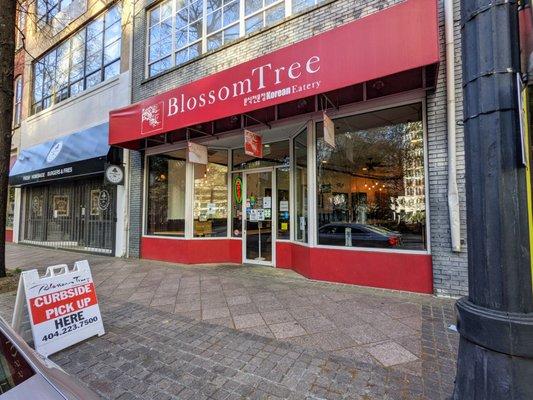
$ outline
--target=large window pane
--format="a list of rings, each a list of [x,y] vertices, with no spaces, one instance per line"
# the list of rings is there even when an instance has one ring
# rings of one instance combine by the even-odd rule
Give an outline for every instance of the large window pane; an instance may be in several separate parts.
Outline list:
[[[278,202],[277,209],[278,218],[277,223],[277,239],[290,239],[290,167],[282,167],[276,169],[277,202]]]
[[[281,22],[289,14],[299,12],[324,0],[293,0],[293,6],[288,8],[285,0],[168,0],[155,6],[148,11],[147,48],[148,56],[148,75],[153,76],[173,67],[183,64],[207,51],[212,51],[239,38],[243,34],[250,34],[263,28]],[[153,48],[154,44],[162,41],[173,44],[171,58],[167,59],[169,53],[163,53]],[[167,26],[163,28],[162,23],[168,18]],[[166,36],[171,26],[172,30],[170,35]]]
[[[335,149],[325,143],[323,137],[323,123],[317,124],[317,216],[319,244],[337,246],[372,247],[415,250],[426,249],[425,222],[424,146],[421,104],[414,104],[335,120]]]
[[[147,219],[147,234],[154,235],[185,236],[185,193],[186,171],[185,150],[181,150],[158,155],[148,156],[148,196]]]
[[[71,96],[75,95],[119,73],[120,63],[116,62],[120,59],[121,39],[120,6],[114,6],[88,23],[86,28],[81,29],[39,59],[35,61],[33,89],[33,101],[32,108],[33,112],[37,112]],[[60,3],[66,5],[69,1]]]
[[[194,184],[194,237],[223,237],[227,236],[228,197],[227,186],[228,162],[228,154],[227,150],[210,150],[208,156],[208,165],[194,164],[195,177]]]
[[[296,206],[295,231],[295,240],[307,243],[308,239],[307,229],[308,225],[308,213],[307,204],[308,200],[307,181],[307,130],[305,130],[294,138],[294,157],[295,179],[295,202]]]

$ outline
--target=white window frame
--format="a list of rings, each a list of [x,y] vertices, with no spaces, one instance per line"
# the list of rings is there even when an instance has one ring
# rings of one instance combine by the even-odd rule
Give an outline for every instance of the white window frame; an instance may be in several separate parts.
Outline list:
[[[291,227],[291,238],[276,241],[289,242],[294,245],[316,248],[323,248],[342,251],[373,252],[408,254],[431,255],[431,229],[430,194],[427,115],[427,103],[424,90],[415,90],[409,92],[343,106],[338,110],[332,109],[328,111],[328,115],[333,119],[363,114],[413,104],[421,104],[424,151],[424,165],[426,222],[425,226],[426,240],[426,249],[420,250],[354,247],[318,245],[318,237],[316,205],[316,123],[322,121],[322,112],[295,117],[272,123],[272,127],[278,127],[290,122],[301,122],[305,125],[283,140],[289,140],[289,147],[297,135],[307,126],[308,161],[307,170],[308,193],[307,204],[308,214],[307,243],[295,240],[294,229]],[[198,238],[192,237],[193,216],[192,203],[187,215],[189,214],[190,236],[179,237],[150,235],[146,233],[147,222],[148,172],[147,157],[185,148],[186,140],[178,143],[162,145],[146,149],[145,153],[143,195],[145,200],[142,209],[142,237],[156,238],[172,240],[243,240],[243,237],[235,237],[231,235],[232,223],[231,219],[232,211],[228,208],[228,237]],[[232,153],[235,148],[229,149],[228,164],[228,204],[231,204],[231,188],[233,173],[253,172],[257,169],[233,169]],[[290,199],[290,214],[293,227],[299,222],[292,219],[296,214],[296,205],[293,194]],[[185,184],[192,201],[192,193],[194,182]],[[239,129],[222,134],[226,136],[241,134],[242,130]],[[291,176],[291,191],[294,191],[294,176]],[[280,140],[266,140],[264,144],[276,142]],[[291,166],[294,161],[291,151]],[[202,143],[208,139],[198,141]],[[194,173],[191,168],[192,178]]]
[[[21,122],[22,116],[22,110],[23,88],[23,77],[24,76],[20,75],[16,77],[14,84],[14,94],[13,117],[13,128],[19,127]]]
[[[273,26],[282,22],[285,18],[289,17],[293,14],[292,10],[293,0],[275,0],[270,4],[266,4],[266,0],[262,0],[262,7],[246,15],[245,6],[246,0],[236,0],[239,4],[239,18],[226,26],[222,25],[223,21],[221,21],[221,28],[207,34],[207,4],[208,0],[199,0],[203,2],[201,38],[193,43],[188,43],[184,48],[176,49],[176,15],[177,11],[176,6],[178,0],[167,0],[159,2],[146,10],[145,39],[145,77],[150,78],[163,73],[175,67],[186,64],[195,59],[210,51],[214,51],[234,41],[223,43],[218,47],[210,50],[208,48],[208,39],[234,26],[239,25],[239,34],[235,41],[248,35],[252,35],[260,31],[264,28]],[[162,57],[155,60],[149,60],[150,50],[150,25],[151,13],[169,1],[171,2],[172,10],[172,14],[171,18],[172,22],[170,66],[154,74],[150,74],[150,67],[169,56]],[[192,57],[180,64],[176,64],[176,54],[183,49],[185,49],[201,42],[200,53],[198,57]],[[266,14],[264,13],[284,3],[284,17],[269,24],[266,23]],[[262,26],[246,34],[246,21],[251,18],[258,15],[262,15]],[[324,2],[326,0],[312,0],[312,3],[306,7],[310,8]],[[217,9],[221,12],[220,17],[222,20],[224,5],[221,1],[221,7]],[[294,14],[298,14],[306,9],[304,9]],[[188,5],[191,0],[186,0]]]

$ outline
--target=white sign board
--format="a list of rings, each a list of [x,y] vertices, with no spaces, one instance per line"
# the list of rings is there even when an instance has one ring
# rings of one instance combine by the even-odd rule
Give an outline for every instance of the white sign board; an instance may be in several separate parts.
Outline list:
[[[287,201],[282,201],[284,200],[280,201],[280,207],[279,205],[280,210],[278,211],[284,212],[289,211],[289,202]]]
[[[271,197],[264,197],[263,200],[263,208],[267,208],[268,209],[272,207],[271,204]]]
[[[94,285],[88,261],[77,261],[71,271],[66,264],[49,267],[44,277],[40,277],[36,269],[22,272],[17,297],[13,320],[13,325],[16,331],[22,312],[22,302],[19,297],[25,296],[36,351],[46,357],[74,344],[96,335],[100,336],[105,333]]]
[[[324,133],[324,141],[332,147],[335,148],[335,127],[333,122],[325,112],[323,114],[324,130],[323,135]]]
[[[207,165],[208,161],[208,156],[207,147],[193,142],[188,142],[188,147],[187,158],[189,162],[198,164],[202,164]]]

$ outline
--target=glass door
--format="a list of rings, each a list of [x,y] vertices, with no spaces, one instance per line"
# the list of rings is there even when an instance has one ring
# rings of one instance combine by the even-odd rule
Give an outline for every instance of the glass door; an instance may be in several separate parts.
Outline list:
[[[273,174],[271,169],[267,171],[247,172],[244,177],[245,181],[245,190],[246,196],[243,202],[243,214],[245,217],[243,223],[243,230],[244,234],[243,247],[244,259],[246,263],[252,263],[269,265],[273,265],[273,221],[272,216],[274,215],[273,208],[275,204],[273,186]]]

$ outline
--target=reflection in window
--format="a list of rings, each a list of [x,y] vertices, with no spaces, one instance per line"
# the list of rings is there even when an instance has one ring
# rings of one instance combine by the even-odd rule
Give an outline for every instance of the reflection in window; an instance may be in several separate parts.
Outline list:
[[[21,122],[22,110],[22,100],[23,82],[22,77],[20,74],[15,80],[14,96],[13,119],[13,126],[15,127],[19,126]]]
[[[185,149],[148,157],[148,182],[147,233],[153,235],[162,235],[179,236],[183,237],[185,233],[185,204],[186,158]]]
[[[3,394],[7,392],[11,389],[25,381],[35,374],[32,368],[23,356],[8,338],[2,333],[0,333],[0,394]],[[18,395],[13,395],[14,398],[19,397]],[[22,390],[19,395],[24,392]]]
[[[33,66],[33,90],[32,111],[35,113],[91,87],[101,82],[119,74],[120,66],[121,38],[121,11],[119,6],[113,6],[68,39],[37,60]]]
[[[307,228],[308,224],[307,203],[308,196],[307,191],[307,130],[305,130],[294,138],[294,147],[295,181],[295,200],[296,204],[295,233],[295,240],[307,243],[308,241]]]
[[[233,168],[234,170],[249,169],[274,166],[279,166],[283,165],[288,167],[290,165],[289,148],[289,141],[281,141],[279,142],[263,144],[263,158],[256,158],[252,156],[246,155],[243,148],[233,150],[232,160]]]
[[[323,137],[323,123],[317,124],[317,208],[318,242],[323,245],[369,247],[421,250],[426,248],[425,222],[424,143],[420,104],[416,104],[349,117],[335,119],[335,149],[325,143]]]
[[[277,209],[278,219],[277,223],[278,228],[277,237],[279,239],[290,239],[290,167],[282,167],[280,168],[276,168],[276,176],[277,198],[278,205]]]
[[[208,51],[214,50],[243,36],[272,25],[293,14],[320,3],[325,0],[293,0],[291,8],[287,0],[167,0],[153,7],[148,13],[148,36],[147,40],[148,54],[148,76],[154,76],[174,66],[180,65]]]
[[[227,201],[228,197],[227,192],[228,154],[227,150],[210,150],[208,156],[208,165],[194,164],[194,171],[195,175],[194,184],[194,237],[223,237],[227,236],[227,218],[228,212]]]

